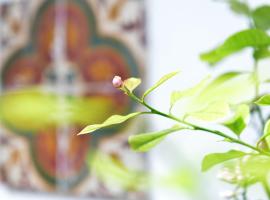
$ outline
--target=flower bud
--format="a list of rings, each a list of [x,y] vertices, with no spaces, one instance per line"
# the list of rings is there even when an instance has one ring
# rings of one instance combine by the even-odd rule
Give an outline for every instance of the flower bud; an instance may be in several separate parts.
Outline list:
[[[120,88],[123,84],[122,78],[119,76],[115,76],[112,81],[113,86],[116,88]]]

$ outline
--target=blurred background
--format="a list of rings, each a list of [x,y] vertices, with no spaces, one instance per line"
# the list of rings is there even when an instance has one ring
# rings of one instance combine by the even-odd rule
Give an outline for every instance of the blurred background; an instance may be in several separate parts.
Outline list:
[[[162,110],[168,110],[170,90],[184,89],[197,83],[209,74],[213,75],[233,69],[250,69],[252,64],[247,51],[223,62],[218,69],[213,70],[199,60],[199,54],[215,46],[233,33],[248,28],[248,21],[232,13],[227,4],[221,1],[205,0],[80,0],[72,1],[60,0],[56,1],[0,0],[1,13],[0,20],[0,55],[2,99],[0,103],[2,124],[0,144],[0,160],[1,176],[0,199],[22,200],[27,199],[111,199],[198,200],[211,200],[222,199],[220,194],[231,187],[217,180],[215,170],[201,174],[200,169],[201,158],[208,152],[227,150],[227,145],[220,145],[215,137],[201,133],[173,134],[146,156],[130,151],[126,143],[127,137],[144,129],[157,130],[167,128],[169,122],[158,118],[147,119],[147,124],[137,120],[122,127],[114,127],[92,137],[87,136],[82,138],[73,135],[87,124],[99,122],[114,113],[125,113],[136,108],[128,99],[115,91],[110,84],[111,78],[116,74],[124,77],[139,76],[143,78],[145,89],[166,73],[177,70],[181,70],[180,76],[161,88],[150,96],[149,102]],[[266,0],[248,0],[249,4],[253,7],[270,2]],[[255,185],[257,199],[264,197]],[[270,64],[266,62],[261,65]]]

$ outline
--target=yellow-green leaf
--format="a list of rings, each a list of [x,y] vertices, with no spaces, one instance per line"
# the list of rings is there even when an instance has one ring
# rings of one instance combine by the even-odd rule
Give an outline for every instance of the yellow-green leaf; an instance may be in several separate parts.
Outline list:
[[[236,159],[236,158],[240,158],[246,155],[244,152],[234,150],[230,150],[230,151],[223,153],[216,153],[210,154],[205,156],[202,162],[202,171],[204,172],[210,169],[216,165],[220,164],[229,160]]]
[[[178,71],[174,72],[168,74],[164,76],[155,84],[144,93],[142,97],[142,100],[144,100],[146,96],[152,92],[154,90],[164,83],[168,80],[175,76],[180,72]]]
[[[206,85],[209,81],[209,79],[210,77],[208,76],[193,87],[190,88],[183,91],[173,91],[171,95],[170,102],[170,109],[171,111],[176,102],[183,98],[186,98],[191,97],[197,94],[203,89],[204,89]]]
[[[107,127],[113,125],[119,124],[124,122],[141,114],[143,113],[139,112],[134,112],[136,113],[132,113],[125,116],[121,115],[114,115],[109,118],[101,124],[98,124],[90,125],[84,128],[78,135],[86,134],[91,133],[99,129]]]
[[[260,99],[255,102],[257,105],[264,106],[269,106],[270,104],[270,95],[264,95],[264,96],[260,98]]]
[[[235,134],[239,136],[243,131],[246,127],[249,121],[250,115],[250,110],[248,105],[243,104],[243,105],[238,106],[234,116],[230,119],[223,123],[226,127],[233,131]]]
[[[209,104],[204,108],[203,109],[198,111],[199,112],[189,113],[188,112],[187,117],[190,117],[204,121],[214,121],[225,117],[229,114],[230,110],[228,103],[220,101],[221,102],[214,102]]]
[[[127,79],[126,79],[123,84],[123,87],[129,90],[129,92],[133,92],[133,90],[137,88],[141,83],[141,79],[132,77]]]
[[[175,125],[175,126],[169,129],[164,130],[156,132],[148,133],[141,134],[132,136],[129,138],[129,143],[131,147],[134,151],[143,152],[149,151],[149,150],[157,145],[162,141],[163,141],[168,134],[184,129],[186,128],[179,125]]]

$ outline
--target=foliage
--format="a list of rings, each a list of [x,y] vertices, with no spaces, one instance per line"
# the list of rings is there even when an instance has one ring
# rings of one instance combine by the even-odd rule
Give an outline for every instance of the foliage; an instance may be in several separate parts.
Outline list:
[[[222,180],[234,185],[236,189],[243,188],[242,198],[247,200],[246,190],[255,183],[261,183],[266,192],[269,200],[270,198],[270,191],[267,178],[270,171],[270,119],[264,115],[262,111],[266,106],[270,106],[270,94],[263,94],[260,89],[263,84],[268,84],[259,80],[258,69],[258,65],[262,59],[266,59],[270,58],[270,36],[267,31],[270,27],[270,6],[266,5],[253,9],[245,1],[237,0],[224,0],[230,7],[232,11],[245,17],[249,23],[249,28],[233,34],[226,39],[217,47],[200,55],[201,60],[212,66],[217,66],[218,63],[248,48],[253,51],[252,56],[254,60],[254,65],[252,70],[243,72],[230,71],[213,78],[207,77],[192,87],[181,91],[172,91],[170,101],[170,108],[167,112],[163,112],[147,103],[146,97],[163,84],[179,73],[175,71],[164,76],[145,92],[142,97],[136,96],[133,92],[139,85],[141,81],[135,78],[131,78],[124,81],[120,89],[132,99],[136,102],[144,107],[146,111],[132,113],[125,116],[113,116],[101,124],[91,125],[85,128],[81,133],[87,134],[110,125],[122,123],[131,118],[137,117],[142,114],[157,115],[172,121],[177,124],[171,128],[165,130],[131,136],[129,140],[130,145],[133,150],[143,152],[147,151],[154,147],[164,140],[169,134],[179,132],[186,133],[186,130],[205,132],[222,138],[224,142],[232,143],[241,147],[245,147],[241,151],[233,149],[223,153],[213,153],[205,156],[202,163],[202,171],[206,171],[217,165],[222,165],[226,170],[221,177]],[[258,116],[260,120],[257,131],[259,136],[255,145],[246,142],[242,134],[251,123],[254,115]],[[236,193],[230,198],[239,199],[239,193]],[[213,123],[217,125],[217,129],[210,128]]]

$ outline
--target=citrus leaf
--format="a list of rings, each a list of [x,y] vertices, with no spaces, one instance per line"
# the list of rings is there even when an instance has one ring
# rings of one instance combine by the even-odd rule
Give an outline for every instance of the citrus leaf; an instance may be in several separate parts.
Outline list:
[[[147,95],[148,95],[154,90],[164,83],[168,80],[175,76],[180,72],[178,71],[174,72],[168,74],[164,76],[155,84],[144,93],[142,97],[142,100],[144,100]]]
[[[255,82],[254,75],[250,73],[229,72],[221,75],[212,81],[204,87],[197,93],[190,96],[184,96],[179,99],[175,104],[173,108],[174,110],[174,115],[179,116],[177,117],[183,118],[191,114],[195,113],[199,113],[209,107],[209,105],[219,102],[224,102],[228,104],[233,106],[241,104],[252,101],[255,95]]]
[[[193,113],[189,113],[188,112],[187,117],[190,117],[204,121],[214,121],[223,118],[227,115],[229,114],[230,109],[228,103],[224,102],[220,101],[222,102],[214,102],[207,105],[208,106],[197,112]]]
[[[256,105],[265,106],[269,106],[270,104],[270,95],[266,95],[262,97],[254,103],[258,104]]]
[[[224,74],[223,74],[218,77],[210,83],[209,84],[201,93],[202,93],[199,100],[208,102],[211,100],[228,102],[230,104],[236,105],[240,103],[248,101],[254,98],[255,92],[254,93],[255,87],[255,81],[254,74],[250,73],[229,72]]]
[[[227,161],[230,160],[242,157],[246,155],[244,152],[234,150],[230,150],[230,151],[223,153],[216,153],[210,154],[205,156],[202,162],[202,171],[204,172],[208,170],[217,165]]]
[[[182,98],[191,97],[195,95],[201,91],[206,85],[209,81],[210,76],[209,78],[209,76],[207,77],[201,81],[196,85],[195,86],[190,88],[183,91],[174,91],[171,93],[170,104],[170,109],[171,111],[176,102],[180,100]]]
[[[263,48],[256,50],[253,55],[253,56],[256,60],[260,60],[265,59],[270,57],[270,52],[268,48]]]
[[[248,47],[260,48],[264,48],[270,45],[270,38],[267,33],[261,30],[257,29],[249,29],[237,33],[229,37],[223,44],[211,51],[206,53],[201,54],[200,59],[201,57],[201,60],[209,63],[214,65],[222,60],[227,57]]]
[[[252,16],[254,23],[256,27],[256,28],[264,30],[268,30],[270,27],[270,6],[268,5],[263,6],[259,7],[252,12]]]
[[[265,126],[264,131],[264,135],[270,135],[270,120],[268,120]]]
[[[229,3],[231,9],[234,13],[242,15],[249,16],[250,12],[250,9],[248,5],[244,2],[242,2],[238,0],[230,0],[226,1]]]
[[[264,130],[264,136],[263,134],[262,139],[259,140],[261,140],[265,139],[266,142],[269,147],[270,143],[270,137],[269,139],[270,133],[270,120],[268,120],[265,125]]]
[[[172,128],[156,132],[147,133],[136,135],[129,137],[129,143],[131,147],[134,151],[143,152],[149,151],[149,150],[157,145],[164,140],[167,135],[174,132],[184,129],[185,129],[184,127],[177,125],[176,125],[172,127]]]
[[[236,110],[235,114],[232,118],[227,121],[223,123],[226,127],[233,131],[235,134],[239,136],[243,131],[246,127],[249,121],[250,115],[250,111],[249,106],[243,104],[243,105],[238,106],[237,110]]]
[[[133,118],[143,113],[141,112],[134,112],[136,113],[132,113],[125,116],[121,115],[114,115],[110,117],[105,121],[101,124],[98,124],[90,125],[84,128],[78,135],[86,134],[91,133],[99,129],[113,125],[119,124],[124,122],[131,118]]]
[[[129,92],[133,92],[133,90],[137,88],[141,83],[141,79],[136,78],[132,77],[127,79],[123,82],[123,87],[129,90]]]

